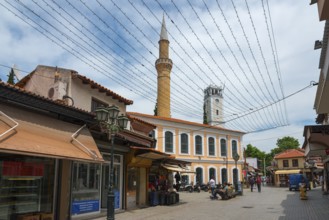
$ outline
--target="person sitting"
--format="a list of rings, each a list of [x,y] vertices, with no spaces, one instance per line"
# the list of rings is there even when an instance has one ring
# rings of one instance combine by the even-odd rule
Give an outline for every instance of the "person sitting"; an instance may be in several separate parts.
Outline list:
[[[215,195],[217,195],[217,192],[219,194],[222,199],[227,199],[228,197],[228,188],[229,190],[228,185],[226,182],[223,184],[223,188],[218,190],[217,189]]]

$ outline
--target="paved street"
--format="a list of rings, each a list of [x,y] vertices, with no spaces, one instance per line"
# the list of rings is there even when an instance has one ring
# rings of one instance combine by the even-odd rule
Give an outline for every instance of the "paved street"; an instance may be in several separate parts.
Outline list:
[[[183,219],[200,219],[204,220],[217,219],[228,219],[232,220],[239,219],[255,220],[266,219],[293,220],[314,219],[328,219],[329,213],[329,197],[322,195],[322,191],[319,187],[308,192],[308,200],[300,200],[298,191],[290,191],[286,188],[263,187],[261,194],[256,191],[252,192],[249,190],[244,190],[244,196],[239,196],[233,199],[227,201],[219,200],[209,200],[209,193],[204,192],[198,193],[190,193],[180,192],[180,203],[172,206],[162,206],[150,207],[142,209],[134,210],[116,214],[115,218],[118,220],[124,220],[131,219],[135,220],[150,219],[154,220]],[[99,218],[96,220],[104,220],[107,218]]]

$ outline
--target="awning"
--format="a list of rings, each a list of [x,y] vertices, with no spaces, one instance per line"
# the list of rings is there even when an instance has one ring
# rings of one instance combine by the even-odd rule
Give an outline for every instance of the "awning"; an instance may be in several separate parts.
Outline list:
[[[129,148],[136,150],[136,155],[134,156],[139,157],[154,160],[167,158],[171,158],[174,157],[169,154],[153,149],[155,148],[140,147],[132,146]]]
[[[297,170],[279,170],[275,171],[275,174],[297,174],[301,172],[301,170],[299,169],[295,169]]]
[[[4,135],[0,139],[0,152],[18,154],[64,159],[94,162],[102,162],[103,159],[88,129],[81,126],[65,122],[39,114],[26,111],[21,111],[15,108],[15,112],[10,112],[9,117],[13,118],[18,123],[17,127]],[[4,116],[4,114],[0,114],[0,134],[2,134],[6,131],[11,128],[13,123]],[[76,136],[72,137],[76,132]]]
[[[132,131],[126,130],[124,130],[116,134],[119,138],[120,137],[131,144],[131,145],[150,148],[154,146],[155,142],[156,142],[155,139],[149,137]]]
[[[165,164],[161,164],[162,167],[168,170],[182,173],[196,173],[192,171],[191,171],[187,168],[180,167],[179,165]]]

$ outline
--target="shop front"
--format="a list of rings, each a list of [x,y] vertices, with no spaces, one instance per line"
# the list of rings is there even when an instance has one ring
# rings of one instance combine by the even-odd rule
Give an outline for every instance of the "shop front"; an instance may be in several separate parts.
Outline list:
[[[56,166],[56,160],[54,159],[19,155],[3,153],[0,153],[0,220],[11,219],[16,219],[20,216],[26,213],[36,213],[43,216],[52,215],[54,208],[54,190]]]
[[[99,192],[100,180],[99,176],[100,170],[100,165],[103,161],[102,157],[91,135],[86,127],[59,120],[46,114],[41,114],[36,111],[29,111],[10,105],[1,105],[0,118],[0,219],[30,219],[32,215],[37,219],[47,218],[50,219],[68,219],[73,215],[90,212],[99,212],[100,208],[100,196]],[[78,202],[89,200],[89,202],[77,207]],[[83,188],[87,194],[79,193]]]

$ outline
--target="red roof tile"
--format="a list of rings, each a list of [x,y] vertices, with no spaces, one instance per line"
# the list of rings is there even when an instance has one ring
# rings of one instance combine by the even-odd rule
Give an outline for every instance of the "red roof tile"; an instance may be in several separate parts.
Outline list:
[[[278,154],[273,158],[277,159],[292,158],[301,157],[305,157],[305,151],[302,149],[291,149],[287,150]]]

